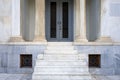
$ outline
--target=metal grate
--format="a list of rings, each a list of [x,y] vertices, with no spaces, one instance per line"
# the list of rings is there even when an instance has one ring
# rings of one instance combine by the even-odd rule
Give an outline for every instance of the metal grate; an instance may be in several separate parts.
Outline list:
[[[100,68],[101,66],[101,55],[99,54],[90,54],[89,57],[89,67],[91,67]]]
[[[30,54],[24,54],[20,55],[20,66],[21,68],[24,67],[32,68],[32,55]]]

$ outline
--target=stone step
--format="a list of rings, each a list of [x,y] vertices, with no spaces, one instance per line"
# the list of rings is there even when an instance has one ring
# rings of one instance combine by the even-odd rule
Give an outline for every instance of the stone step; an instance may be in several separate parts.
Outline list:
[[[71,42],[48,42],[48,46],[72,46],[74,44]]]
[[[35,67],[77,67],[84,68],[88,68],[88,65],[38,65]]]
[[[76,67],[72,68],[74,67],[36,67],[34,71],[36,72],[40,72],[47,73],[45,72],[52,73],[56,72],[55,73],[57,72],[58,73],[62,72],[63,73],[73,73],[71,72],[78,73],[88,73],[89,69],[88,71],[88,68],[84,68]]]
[[[74,46],[56,46],[58,47],[54,46],[47,46],[47,50],[74,50]]]
[[[54,76],[52,75],[56,76],[60,75],[58,76],[79,76],[86,75],[86,76],[90,75],[89,72],[82,72],[78,73],[72,72],[73,73],[63,72],[58,72],[60,73],[56,72],[34,72],[34,75],[39,75],[44,76],[45,75],[49,75]]]
[[[88,68],[89,70],[88,66],[43,66],[39,65],[41,66],[36,66],[36,68],[50,68],[48,67],[55,68]]]
[[[36,74],[39,75],[37,74],[42,75],[67,75],[71,73],[69,72],[34,72],[34,74]],[[90,73],[88,72],[71,72],[72,74],[70,75],[88,75]]]
[[[32,80],[91,80],[92,79],[90,75],[76,75],[72,74],[68,75],[36,75],[34,74],[32,78],[34,79]]]
[[[78,50],[45,50],[44,53],[47,54],[78,54],[77,51]]]
[[[79,56],[77,55],[44,55],[44,60],[78,60],[79,58]],[[38,58],[39,60],[39,57]]]
[[[65,60],[56,60],[58,61],[52,60],[54,61],[50,60],[52,61],[42,60],[37,60],[36,62],[36,66],[41,66],[39,65],[46,66],[51,66],[49,65],[54,66],[87,66],[87,62],[78,60],[75,61],[71,60],[72,61],[68,60],[69,61]]]
[[[47,48],[44,52],[44,54],[39,54],[37,57],[36,64],[34,70],[33,77],[32,75],[32,80],[92,80],[91,77],[91,75],[89,73],[88,63],[87,58],[88,60],[88,55],[84,54],[78,54],[78,51],[74,49],[74,46],[72,46],[72,42],[48,42],[48,44]]]
[[[58,59],[62,60],[60,59],[65,60],[87,60],[88,59],[88,55],[84,54],[39,54],[37,57],[38,60],[44,60],[42,59],[47,60],[60,60]]]

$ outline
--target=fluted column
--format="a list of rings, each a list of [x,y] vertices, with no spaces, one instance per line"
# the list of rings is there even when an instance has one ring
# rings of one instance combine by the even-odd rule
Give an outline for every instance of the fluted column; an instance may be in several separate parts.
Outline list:
[[[45,0],[36,0],[36,19],[35,32],[35,40],[33,41],[37,41],[46,42],[45,33]]]
[[[76,29],[75,33],[76,31],[75,36],[75,42],[87,42],[88,41],[86,37],[86,0],[75,0],[75,25],[76,28],[75,31]]]

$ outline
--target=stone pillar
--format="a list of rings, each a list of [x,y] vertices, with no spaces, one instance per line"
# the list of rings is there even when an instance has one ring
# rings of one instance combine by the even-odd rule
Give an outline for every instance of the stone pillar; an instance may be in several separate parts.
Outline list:
[[[21,21],[20,17],[21,13],[20,15],[21,11],[21,9],[20,11],[22,4],[22,0],[12,0],[12,25],[11,36],[9,41],[12,42],[20,42],[24,41],[22,38],[21,33],[21,29],[20,25],[21,27],[20,22],[21,22],[20,19]]]
[[[112,38],[111,40],[109,30],[110,29],[106,28],[108,26],[106,22],[107,21],[106,18],[106,14],[108,13],[105,12],[107,8],[107,4],[108,2],[107,1],[109,0],[100,0],[100,35],[98,40],[95,41],[98,42],[112,42]]]
[[[35,28],[35,37],[34,41],[37,41],[46,42],[45,33],[45,0],[36,0],[36,20],[35,25],[36,23]]]
[[[86,0],[75,0],[75,22],[76,26],[75,24],[76,29],[74,30],[76,30],[75,33],[76,31],[75,36],[75,42],[88,42],[87,38],[86,37]]]

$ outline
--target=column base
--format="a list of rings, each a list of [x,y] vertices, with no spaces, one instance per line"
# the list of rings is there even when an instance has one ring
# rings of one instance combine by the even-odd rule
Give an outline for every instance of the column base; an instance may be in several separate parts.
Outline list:
[[[34,42],[46,42],[48,41],[44,38],[46,37],[37,36],[35,36]]]
[[[23,38],[21,37],[23,36],[13,36],[15,37],[10,37],[9,43],[10,42],[24,42]]]
[[[113,40],[109,37],[100,37],[100,38],[95,41],[97,42],[113,42]]]
[[[87,38],[81,38],[80,36],[76,36],[75,40],[73,41],[76,42],[88,42]]]
[[[75,42],[88,42],[88,40],[86,39],[76,39]]]

